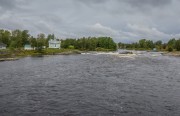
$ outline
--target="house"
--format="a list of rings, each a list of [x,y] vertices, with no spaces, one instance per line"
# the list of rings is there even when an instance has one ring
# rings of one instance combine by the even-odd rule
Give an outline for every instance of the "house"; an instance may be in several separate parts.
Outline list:
[[[25,50],[34,50],[31,46],[30,44],[25,44],[24,49]]]
[[[53,40],[52,38],[50,41],[49,39],[49,48],[59,48],[60,50],[61,46],[61,41],[60,41],[56,39]]]
[[[6,47],[7,45],[3,43],[0,43],[0,49],[3,50],[1,49],[6,49]]]
[[[153,52],[157,52],[157,48],[153,48],[152,52],[153,50]]]

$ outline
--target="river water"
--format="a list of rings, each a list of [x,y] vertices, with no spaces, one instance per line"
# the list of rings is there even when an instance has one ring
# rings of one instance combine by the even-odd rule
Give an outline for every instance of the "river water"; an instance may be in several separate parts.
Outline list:
[[[126,57],[126,55],[122,55],[102,53],[103,54],[93,54],[73,55],[65,56],[61,55],[57,56],[35,57],[29,57],[14,61],[0,62],[0,116],[180,116],[180,57],[175,57],[163,56],[159,53],[137,53],[137,55],[130,55]]]

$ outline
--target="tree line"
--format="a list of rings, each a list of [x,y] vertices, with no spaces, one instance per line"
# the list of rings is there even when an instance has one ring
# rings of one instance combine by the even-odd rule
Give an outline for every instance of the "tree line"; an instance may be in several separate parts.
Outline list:
[[[30,35],[28,30],[21,30],[17,29],[12,31],[0,29],[0,43],[2,43],[6,44],[8,48],[16,49],[20,49],[23,48],[26,44],[30,44],[32,48],[42,48],[42,46],[48,47],[48,41],[51,39],[55,39],[55,35],[53,34],[49,34],[46,36],[45,34],[41,33],[36,36],[38,37],[32,37],[34,36]],[[117,46],[117,44],[114,42],[112,38],[108,37],[84,37],[82,38],[75,39],[73,38],[68,38],[64,40],[61,40],[61,48],[68,49],[91,50],[91,51],[98,50],[116,50]],[[167,43],[164,43],[160,40],[154,42],[154,41],[146,39],[142,39],[137,42],[131,43],[123,43],[119,42],[118,45],[118,47],[121,49],[134,49],[151,50],[154,48],[156,48],[158,50],[166,50],[171,51],[175,50],[180,51],[180,39],[178,39],[172,38],[174,39],[170,39]]]
[[[73,48],[81,50],[88,50],[93,51],[97,50],[95,51],[102,50],[116,50],[117,46],[115,42],[114,42],[112,38],[108,37],[87,37],[89,38],[82,37],[84,38],[74,39],[70,39],[62,40],[61,43],[61,47],[66,49],[67,48],[71,48],[69,49]]]
[[[8,48],[18,49],[23,48],[26,44],[30,44],[33,48],[37,47],[36,48],[44,46],[48,47],[48,42],[50,39],[54,39],[55,38],[54,34],[49,34],[46,38],[45,34],[42,33],[38,34],[36,38],[30,35],[28,30],[21,30],[17,29],[12,31],[6,30],[1,29],[0,32],[0,43],[2,43],[6,44]]]
[[[156,48],[158,50],[166,50],[172,52],[170,51],[177,50],[175,51],[180,51],[180,39],[178,39],[172,38],[174,39],[170,39],[167,43],[164,43],[160,40],[154,42],[151,40],[146,39],[142,39],[137,42],[132,43],[128,44],[119,42],[118,45],[119,48],[122,49],[132,49],[147,50],[153,50],[151,49]]]
[[[31,35],[30,35],[28,30],[20,30],[18,29],[11,31],[1,29],[0,32],[0,43],[2,43],[6,44],[8,48],[16,49],[20,49],[24,47],[26,44],[30,44],[32,48],[42,48],[44,45],[47,49],[48,45],[48,41],[51,39],[55,39],[55,35],[53,34],[48,34],[47,38],[43,33],[38,34],[36,38]],[[76,39],[70,38],[63,40],[61,40],[61,48],[70,49],[88,50],[93,50],[91,51],[98,50],[106,49],[111,50],[116,50],[116,44],[111,37],[90,37],[86,38],[84,37],[82,38]]]

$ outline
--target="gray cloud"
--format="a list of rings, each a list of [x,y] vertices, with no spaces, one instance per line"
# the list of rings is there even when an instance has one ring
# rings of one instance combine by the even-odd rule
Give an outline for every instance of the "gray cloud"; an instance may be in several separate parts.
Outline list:
[[[178,20],[180,17],[180,6],[179,8],[180,1],[176,0],[75,0],[52,0],[33,0],[29,1],[25,0],[0,0],[0,28],[12,30],[17,28],[20,29],[26,29],[30,30],[30,33],[35,36],[39,33],[53,33],[61,38],[65,38],[74,37],[76,38],[84,36],[110,36],[114,38],[117,42],[120,41],[126,42],[135,41],[142,38],[147,38],[155,40],[161,39],[165,41],[172,37],[176,37],[180,36],[180,28],[176,25],[180,25],[180,21]]]
[[[1,8],[10,9],[15,7],[16,5],[16,1],[8,0],[0,0],[0,6]]]
[[[98,4],[107,2],[109,0],[77,0],[76,3],[77,1],[80,2],[87,4]]]
[[[135,7],[141,7],[148,6],[155,7],[167,5],[171,3],[173,1],[171,0],[125,0],[125,2],[130,4],[131,5]]]

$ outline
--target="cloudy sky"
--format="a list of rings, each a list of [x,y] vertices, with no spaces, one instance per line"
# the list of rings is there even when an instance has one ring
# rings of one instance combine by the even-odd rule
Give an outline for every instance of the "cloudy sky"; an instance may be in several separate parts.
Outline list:
[[[155,40],[161,40],[166,41],[171,38],[175,37],[180,39],[180,0],[0,0],[0,28],[5,29],[11,30],[18,29],[25,29],[29,30],[31,34],[35,36],[39,33],[46,33],[44,34],[54,33],[57,37],[62,38],[68,38],[73,37],[73,38],[93,36],[109,36],[113,38],[116,42],[133,42],[138,40],[144,38]]]

